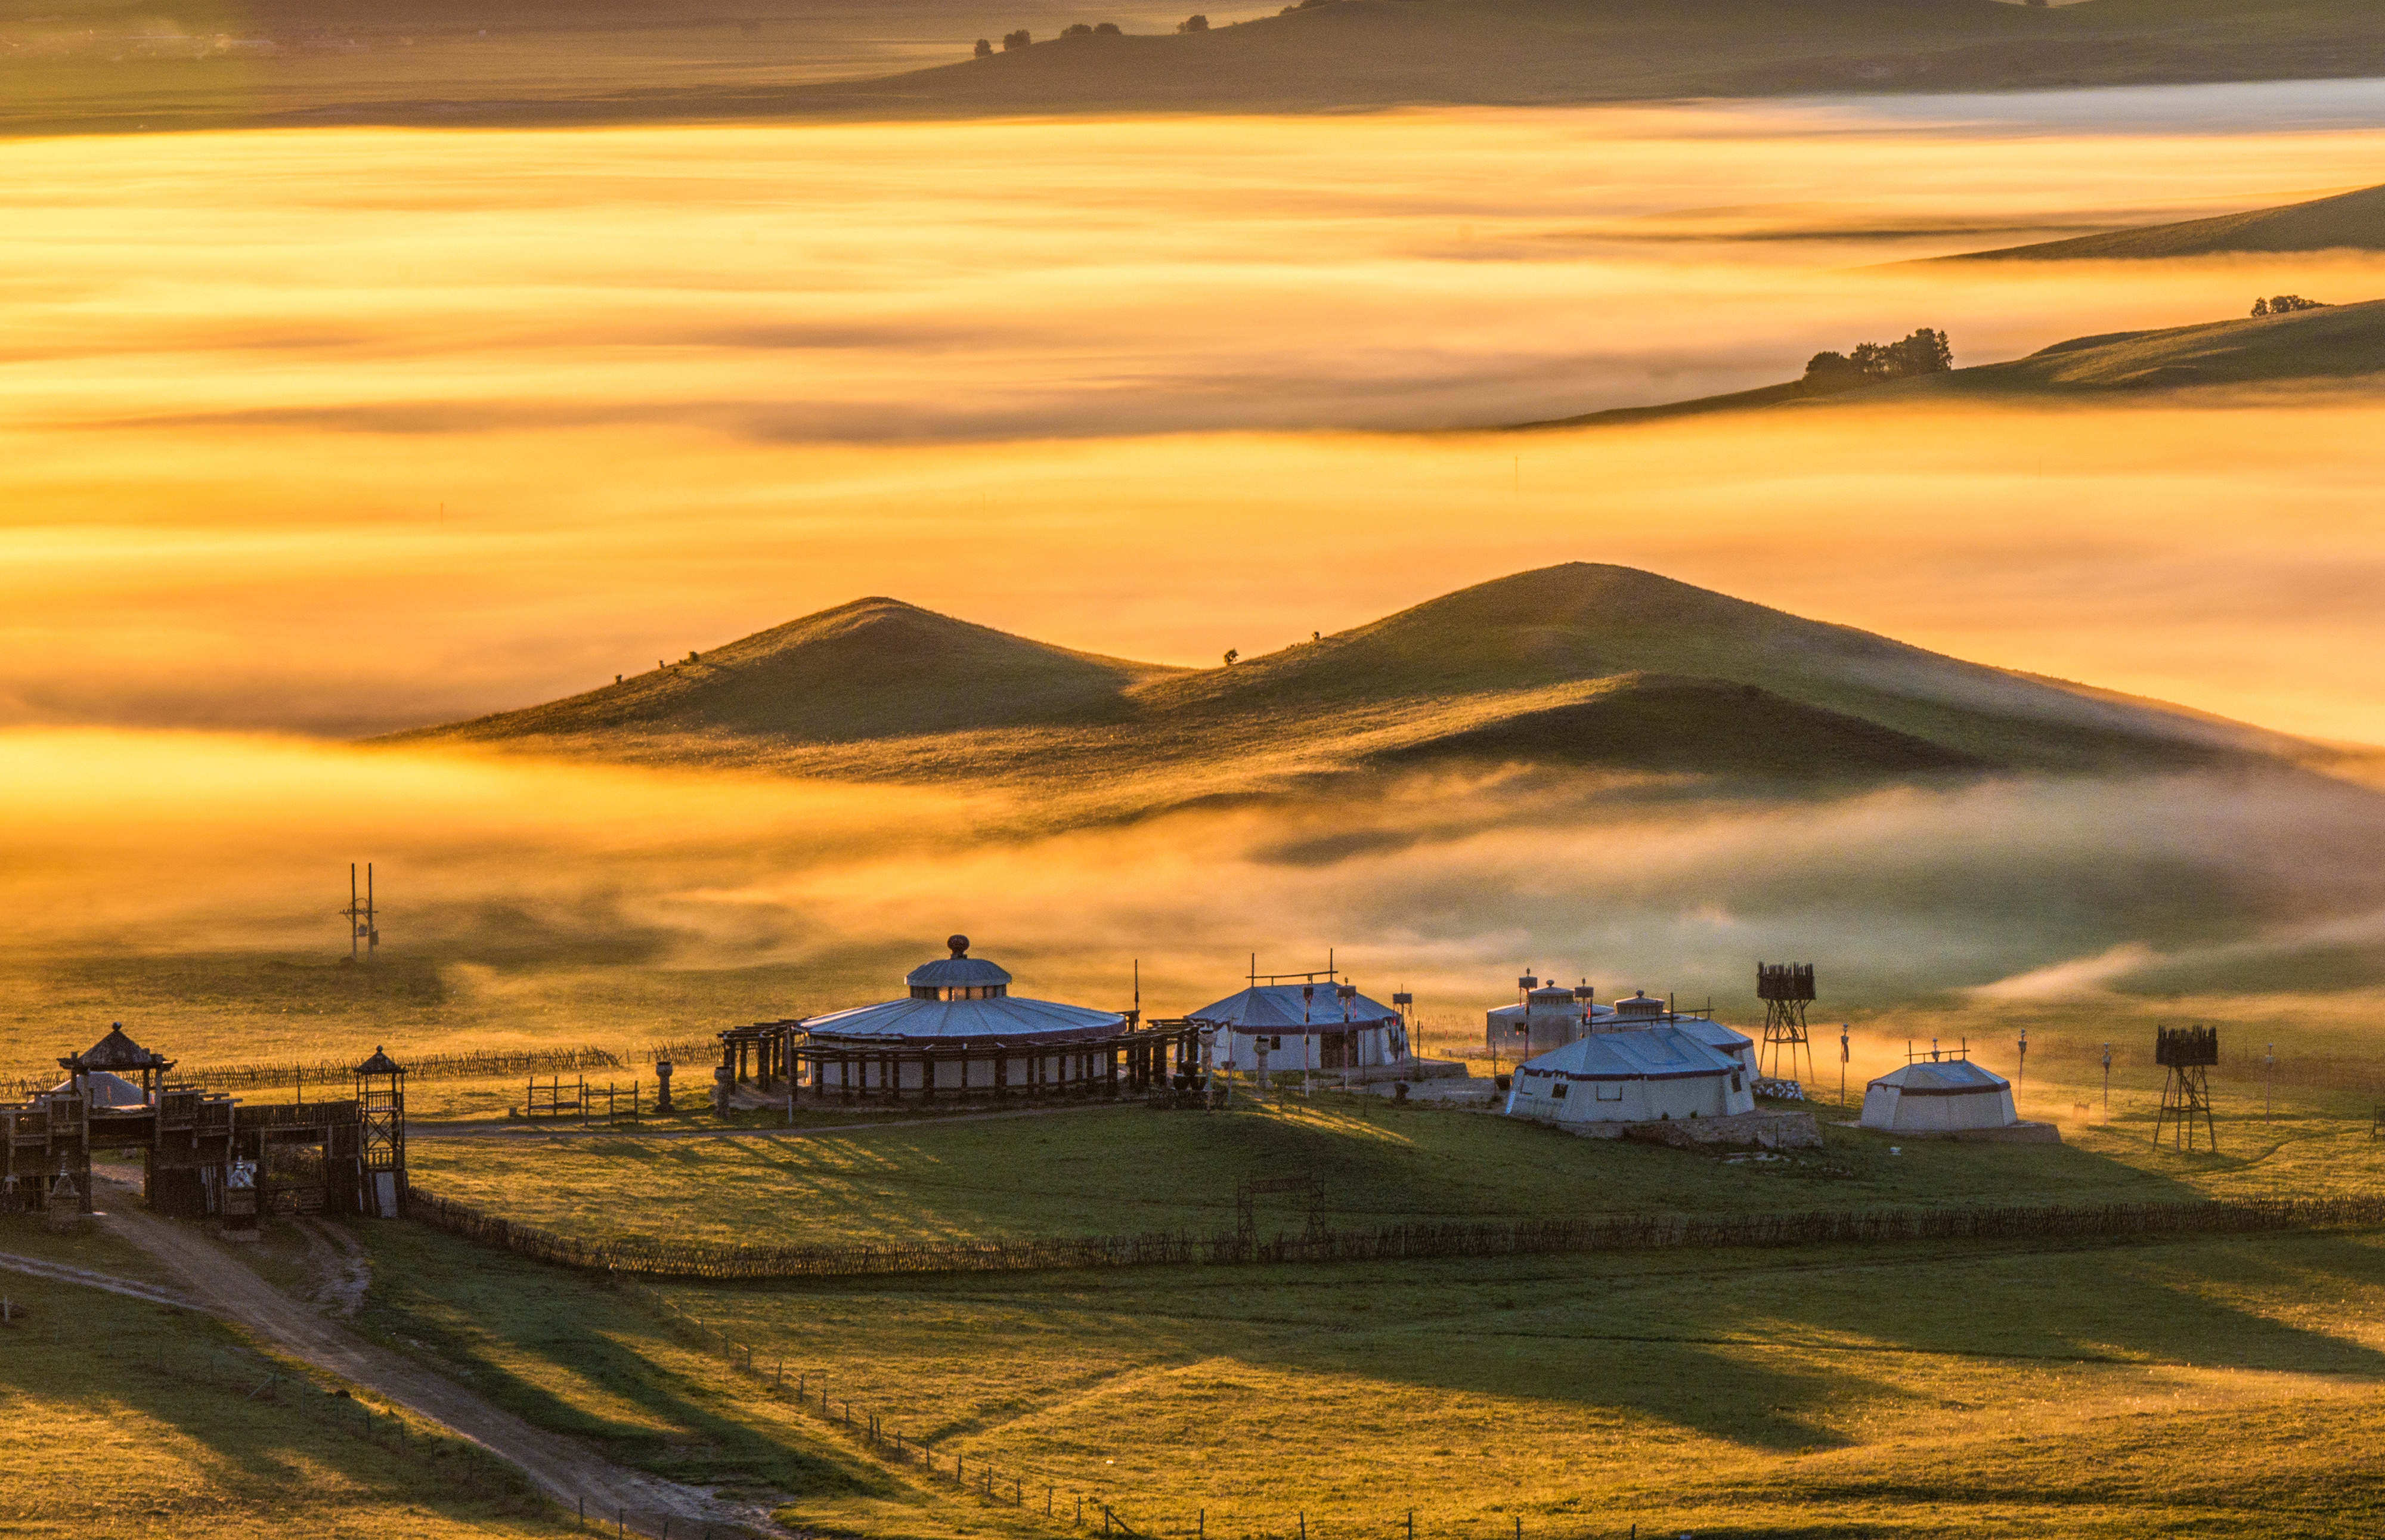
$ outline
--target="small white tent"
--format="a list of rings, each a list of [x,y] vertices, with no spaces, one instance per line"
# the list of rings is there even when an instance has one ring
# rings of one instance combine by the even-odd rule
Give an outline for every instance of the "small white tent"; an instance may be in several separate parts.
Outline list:
[[[2015,1127],[2018,1122],[2010,1083],[1966,1058],[1920,1059],[1867,1084],[1860,1122],[1867,1129],[1913,1134],[1953,1133],[1967,1131]]]

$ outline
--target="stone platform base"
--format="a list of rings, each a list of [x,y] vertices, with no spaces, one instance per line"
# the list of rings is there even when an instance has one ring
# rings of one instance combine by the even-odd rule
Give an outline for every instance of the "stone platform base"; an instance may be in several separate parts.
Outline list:
[[[1583,1137],[1622,1139],[1684,1148],[1715,1146],[1780,1149],[1818,1148],[1823,1143],[1817,1121],[1809,1111],[1757,1111],[1722,1117],[1662,1121],[1651,1122],[1555,1122],[1549,1125]]]
[[[1885,1136],[1910,1141],[1942,1141],[1981,1143],[2063,1144],[2058,1128],[2054,1124],[2023,1121],[2008,1126],[1949,1131],[1918,1131],[1870,1128],[1858,1122],[1845,1122],[1836,1126],[1858,1128]]]

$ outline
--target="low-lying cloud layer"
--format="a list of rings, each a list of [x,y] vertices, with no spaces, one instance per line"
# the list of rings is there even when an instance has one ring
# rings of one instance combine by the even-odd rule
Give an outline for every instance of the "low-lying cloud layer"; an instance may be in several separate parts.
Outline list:
[[[367,732],[532,703],[866,594],[885,593],[1067,645],[1181,663],[1259,652],[1505,572],[1568,558],[1624,561],[1979,658],[2166,696],[2304,733],[2385,740],[2375,586],[2385,562],[2366,499],[2385,438],[2366,401],[1701,427],[1617,435],[1373,437],[1347,431],[1497,423],[1784,379],[1815,349],[1943,325],[1967,361],[2006,356],[2068,335],[2240,314],[2254,293],[2385,294],[2385,263],[2349,255],[2098,269],[1877,267],[1885,259],[2301,197],[2373,180],[2383,135],[2367,117],[2278,128],[2033,118],[1990,101],[1410,113],[1346,118],[450,133],[328,131],[32,142],[14,151],[0,276],[0,720]]]
[[[1755,957],[1827,958],[1833,1000],[1851,1011],[1988,990],[2011,1000],[2385,983],[2385,802],[2369,791],[2299,776],[2079,782],[2018,780],[1807,801],[1737,803],[1630,794],[1567,779],[1409,780],[1348,798],[1182,813],[1132,826],[1036,835],[1020,807],[933,794],[387,752],[200,734],[0,733],[0,792],[17,811],[0,838],[0,913],[24,955],[343,947],[344,860],[373,858],[391,945],[509,965],[602,959],[688,970],[799,963],[834,990],[874,998],[890,966],[963,929],[1015,968],[1026,991],[1065,997],[1117,996],[1138,957],[1153,1009],[1180,1008],[1256,951],[1264,967],[1319,967],[1327,947],[1380,988],[1412,987],[1431,1008],[1460,1008],[1526,967],[1619,988],[1737,1000]]]

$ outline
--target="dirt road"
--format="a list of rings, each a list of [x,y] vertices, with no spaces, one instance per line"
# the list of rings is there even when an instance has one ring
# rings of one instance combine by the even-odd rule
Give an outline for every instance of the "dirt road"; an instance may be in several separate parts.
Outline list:
[[[575,1511],[583,1499],[589,1516],[650,1537],[668,1534],[693,1540],[707,1525],[715,1535],[782,1534],[761,1508],[721,1501],[702,1491],[614,1465],[565,1437],[534,1427],[419,1363],[369,1343],[318,1310],[275,1289],[205,1230],[142,1211],[136,1193],[119,1192],[103,1223],[175,1271],[202,1307],[254,1332],[275,1346],[445,1427],[523,1470],[543,1491]]]

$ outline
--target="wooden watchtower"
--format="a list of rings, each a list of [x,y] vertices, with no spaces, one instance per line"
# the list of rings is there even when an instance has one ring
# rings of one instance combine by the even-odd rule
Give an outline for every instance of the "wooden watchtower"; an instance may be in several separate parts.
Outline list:
[[[361,1185],[359,1211],[385,1219],[399,1218],[406,1183],[405,1070],[377,1045],[373,1055],[356,1068]]]
[[[2195,1026],[2179,1028],[2156,1028],[2155,1059],[2166,1071],[2154,1142],[2157,1148],[2167,1132],[2176,1148],[2191,1154],[2195,1148],[2196,1124],[2199,1118],[2208,1148],[2216,1154],[2217,1146],[2207,1078],[2208,1069],[2219,1061],[2216,1028]]]
[[[1805,1019],[1806,1006],[1816,998],[1815,966],[1810,963],[1771,964],[1758,961],[1756,992],[1767,1007],[1759,1064],[1762,1074],[1774,1079],[1797,1080],[1797,1049],[1804,1048],[1806,1074],[1810,1076],[1814,1069]]]

